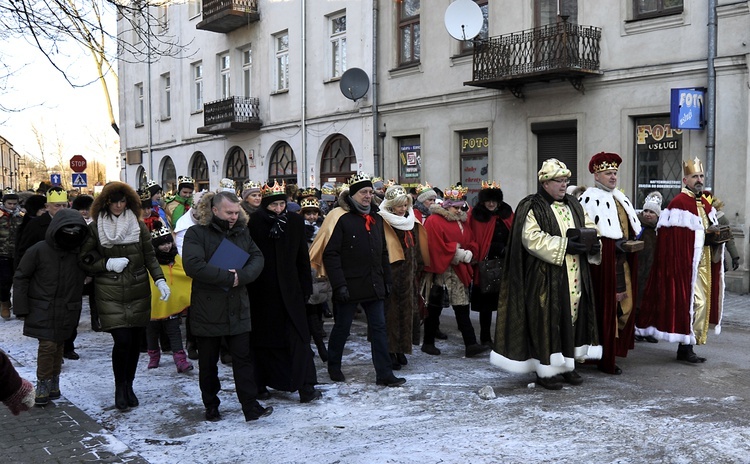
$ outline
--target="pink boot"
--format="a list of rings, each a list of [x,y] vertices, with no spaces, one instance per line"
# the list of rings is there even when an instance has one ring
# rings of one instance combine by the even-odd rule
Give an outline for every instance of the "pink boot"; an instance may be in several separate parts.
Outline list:
[[[160,354],[161,354],[159,350],[148,350],[149,361],[148,365],[148,369],[158,368],[160,360]]]
[[[194,369],[193,364],[187,360],[187,356],[185,350],[180,350],[173,353],[173,358],[176,366],[179,373],[183,373]]]

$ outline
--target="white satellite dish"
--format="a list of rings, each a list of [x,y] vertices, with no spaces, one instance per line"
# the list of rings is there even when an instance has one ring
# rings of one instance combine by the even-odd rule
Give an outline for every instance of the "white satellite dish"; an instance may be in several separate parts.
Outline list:
[[[484,21],[482,10],[473,0],[456,0],[447,8],[444,20],[447,31],[455,39],[464,41],[472,39],[478,35],[482,28]]]

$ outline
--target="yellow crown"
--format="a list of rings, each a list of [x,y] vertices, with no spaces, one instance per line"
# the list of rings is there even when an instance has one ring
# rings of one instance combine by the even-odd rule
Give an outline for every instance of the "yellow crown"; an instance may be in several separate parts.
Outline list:
[[[406,189],[399,185],[395,185],[388,188],[385,196],[386,200],[393,200],[398,197],[407,195]]]
[[[481,184],[481,189],[501,189],[500,183],[493,181],[490,183],[486,181],[482,181]]]
[[[416,190],[417,194],[421,194],[424,191],[429,190],[434,188],[427,182],[426,181],[424,185],[420,184],[416,187]]]
[[[683,167],[684,175],[687,176],[698,173],[705,173],[704,167],[702,163],[697,156],[693,160],[683,161]]]
[[[177,183],[180,184],[195,184],[195,182],[193,178],[189,176],[178,176]]]
[[[316,197],[317,195],[317,191],[315,187],[307,187],[299,192],[299,197],[303,198],[306,197]]]
[[[146,189],[144,189],[139,191],[139,196],[141,201],[148,201],[151,199],[151,195],[149,191]]]
[[[315,198],[305,198],[300,204],[300,209],[304,210],[304,209],[308,208],[313,209],[319,209],[319,203],[317,199]]]
[[[468,187],[458,186],[452,186],[444,191],[444,199],[448,200],[452,200],[459,201],[464,199],[464,197],[468,191]]]
[[[360,171],[352,175],[350,179],[349,180],[348,185],[350,186],[359,182],[369,181],[372,182],[372,178],[367,174],[363,172]]]
[[[334,196],[338,194],[338,189],[335,187],[324,186],[321,189],[321,193],[327,195],[334,195]]]
[[[154,239],[162,237],[171,235],[171,231],[165,226],[164,226],[159,229],[153,230],[151,233],[151,238]]]
[[[65,190],[60,191],[54,190],[48,190],[46,193],[47,203],[67,203],[68,199],[67,192],[63,191]]]
[[[261,188],[261,192],[263,197],[267,197],[275,195],[286,195],[286,185],[284,180],[280,185],[277,180],[274,180],[274,184],[272,186],[267,184]]]
[[[263,184],[260,182],[255,182],[250,180],[246,182],[245,182],[242,187],[243,190],[249,190],[253,189],[255,190],[259,190],[261,189]]]

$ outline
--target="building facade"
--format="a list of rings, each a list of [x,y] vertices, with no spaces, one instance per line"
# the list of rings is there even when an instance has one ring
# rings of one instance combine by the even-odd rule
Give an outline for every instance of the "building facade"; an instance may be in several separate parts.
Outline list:
[[[618,184],[640,207],[646,194],[658,188],[668,202],[680,189],[682,160],[713,154],[711,189],[722,200],[742,256],[741,270],[727,273],[727,287],[741,292],[750,289],[747,237],[750,119],[750,6],[748,1],[622,0],[615,2],[581,2],[574,0],[475,0],[485,19],[476,40],[456,40],[445,29],[450,0],[353,1],[193,0],[161,8],[162,29],[187,45],[182,56],[141,63],[119,62],[122,179],[136,186],[153,177],[169,191],[179,175],[192,175],[203,188],[215,189],[221,177],[260,181],[277,178],[307,186],[342,180],[359,169],[408,185],[427,182],[442,188],[460,182],[469,187],[472,200],[482,180],[499,181],[511,206],[536,189],[536,172],[542,160],[555,156],[571,166],[576,184],[593,185],[587,166],[590,156],[601,151],[618,152],[624,159]],[[688,103],[701,107],[713,125],[679,130],[670,119],[672,89],[697,89]],[[350,76],[356,87],[367,86],[363,97],[352,100]],[[715,5],[715,36],[711,36],[709,5]],[[715,89],[715,112],[704,90]],[[343,74],[354,67],[364,72]]]

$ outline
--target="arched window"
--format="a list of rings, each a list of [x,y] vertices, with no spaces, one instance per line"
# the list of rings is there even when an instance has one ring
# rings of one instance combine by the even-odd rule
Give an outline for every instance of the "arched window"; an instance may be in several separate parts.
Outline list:
[[[161,170],[162,174],[160,184],[162,188],[165,193],[176,193],[176,177],[177,179],[176,171],[174,163],[171,158],[168,156],[163,158],[162,163],[162,168]]]
[[[271,183],[275,179],[280,183],[284,181],[288,184],[297,184],[297,168],[295,156],[290,146],[285,142],[279,142],[273,150],[269,163],[269,180]]]
[[[145,189],[148,182],[148,178],[144,166],[138,166],[136,173],[136,179],[137,189],[140,190]]]
[[[198,191],[205,190],[210,190],[209,173],[208,163],[202,152],[198,151],[193,154],[193,158],[191,164],[191,176],[196,182]]]
[[[337,134],[329,139],[326,145],[321,159],[320,182],[325,183],[331,178],[336,178],[336,182],[345,182],[356,172],[351,168],[356,165],[357,161],[355,152],[349,140],[343,135]]]
[[[241,188],[242,184],[248,179],[247,164],[247,158],[241,148],[235,146],[230,149],[227,155],[226,160],[225,177],[234,180],[236,185]]]

